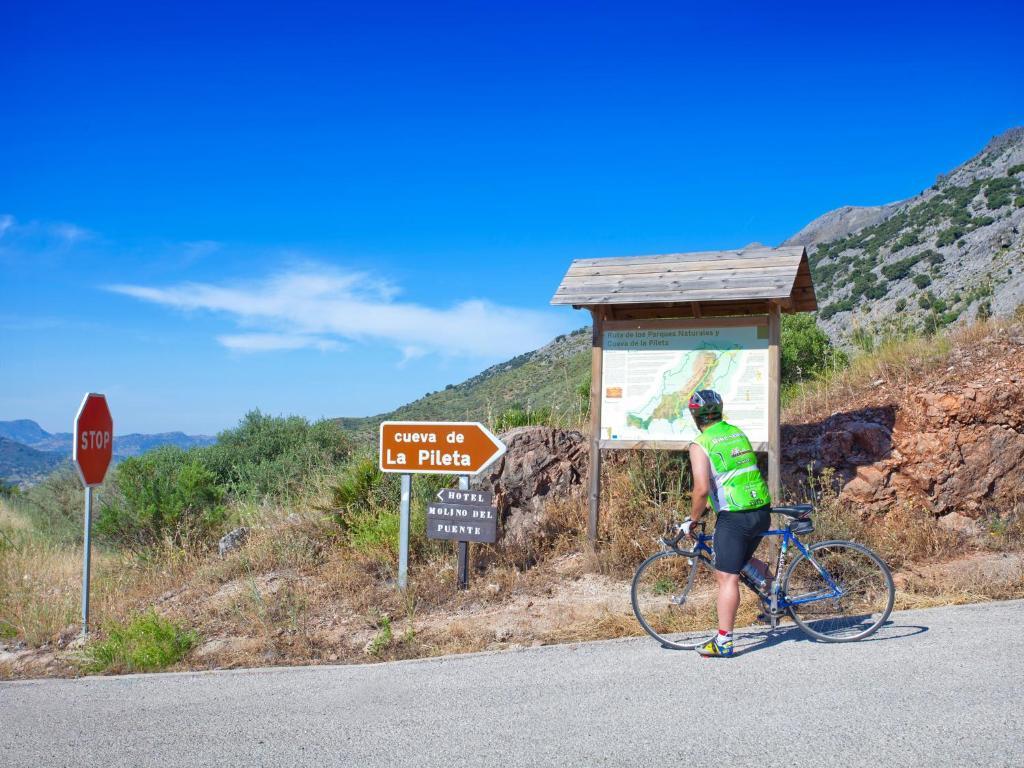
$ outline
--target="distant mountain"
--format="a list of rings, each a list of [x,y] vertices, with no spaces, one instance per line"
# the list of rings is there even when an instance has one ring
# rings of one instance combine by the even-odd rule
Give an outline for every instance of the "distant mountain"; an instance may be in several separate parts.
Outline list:
[[[63,455],[34,449],[19,442],[0,436],[0,479],[19,484],[28,484],[37,481],[68,459]]]
[[[0,421],[0,436],[26,445],[33,446],[51,436],[49,433],[42,429],[38,423],[27,419],[8,421]]]
[[[940,175],[932,187],[907,200],[876,207],[843,207],[820,216],[784,243],[807,245],[819,306],[819,319],[834,338],[844,341],[855,328],[883,331],[898,328],[934,330],[963,318],[1012,313],[1024,300],[1024,128],[1014,128],[993,139],[978,155],[947,174]]]
[[[20,482],[27,482],[38,479],[63,461],[70,461],[72,450],[73,435],[69,433],[49,433],[32,420],[22,419],[10,421],[0,421],[0,448],[4,460],[0,464],[0,478]],[[182,432],[116,435],[114,439],[114,462],[142,454],[151,449],[165,445],[174,445],[183,449],[212,444],[217,438],[203,435],[188,435]]]

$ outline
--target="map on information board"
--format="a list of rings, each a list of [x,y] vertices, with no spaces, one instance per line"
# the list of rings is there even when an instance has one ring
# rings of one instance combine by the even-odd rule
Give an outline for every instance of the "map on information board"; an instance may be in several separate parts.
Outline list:
[[[725,403],[724,419],[744,430],[753,443],[768,442],[768,329],[764,326],[736,327],[686,327],[620,331],[606,330],[603,339],[601,439],[605,441],[690,441],[696,436],[697,430],[688,411],[689,398],[695,389],[712,389],[720,393]]]

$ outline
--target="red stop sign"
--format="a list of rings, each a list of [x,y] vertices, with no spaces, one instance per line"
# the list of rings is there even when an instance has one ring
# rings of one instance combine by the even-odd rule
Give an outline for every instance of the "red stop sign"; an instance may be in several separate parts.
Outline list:
[[[85,485],[94,486],[102,483],[112,457],[113,439],[113,426],[112,419],[104,394],[89,393],[84,398],[75,420],[73,455],[73,460]]]

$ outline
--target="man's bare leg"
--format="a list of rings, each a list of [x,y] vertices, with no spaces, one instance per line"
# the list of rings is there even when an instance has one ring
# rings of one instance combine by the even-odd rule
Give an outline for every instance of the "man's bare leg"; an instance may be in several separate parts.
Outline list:
[[[718,585],[717,608],[719,630],[732,634],[740,600],[739,575],[715,571],[716,580]]]

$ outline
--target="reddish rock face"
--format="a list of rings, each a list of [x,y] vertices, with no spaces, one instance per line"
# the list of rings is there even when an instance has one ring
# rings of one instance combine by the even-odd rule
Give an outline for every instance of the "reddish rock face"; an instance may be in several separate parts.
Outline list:
[[[502,525],[501,539],[504,544],[523,546],[545,535],[545,508],[548,501],[582,492],[582,482],[588,471],[589,460],[587,439],[580,433],[541,426],[518,427],[499,436],[508,448],[503,457],[473,481],[473,487],[494,491]]]
[[[857,399],[857,407],[831,414],[818,422],[782,426],[783,477],[788,490],[795,495],[805,494],[809,475],[818,476],[830,468],[841,496],[869,510],[883,509],[897,501],[918,503],[962,529],[962,518],[975,519],[991,511],[1005,512],[1022,502],[1024,489],[1024,326],[995,329],[989,337],[980,340],[969,337],[955,345],[945,367],[908,381],[888,382]]]

